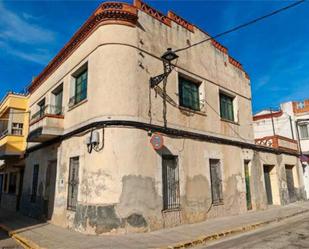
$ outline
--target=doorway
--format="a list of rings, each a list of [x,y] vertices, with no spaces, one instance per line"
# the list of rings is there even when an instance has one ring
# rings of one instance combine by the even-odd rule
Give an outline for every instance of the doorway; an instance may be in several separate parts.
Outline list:
[[[251,196],[250,181],[250,177],[249,166],[250,162],[249,160],[245,160],[244,163],[245,182],[246,188],[246,196],[247,210],[252,210],[252,203]]]
[[[286,177],[288,193],[290,202],[294,202],[296,201],[295,186],[294,182],[293,167],[295,166],[291,165],[285,165]]]
[[[272,170],[273,166],[268,165],[264,165],[263,167],[264,175],[265,187],[267,199],[267,203],[268,205],[272,205],[273,203],[272,188],[270,175]]]
[[[45,202],[44,214],[47,220],[50,220],[52,217],[53,212],[54,208],[55,190],[56,179],[57,171],[57,161],[55,160],[53,161],[49,161],[48,164],[46,172],[45,185],[45,191],[44,204]]]

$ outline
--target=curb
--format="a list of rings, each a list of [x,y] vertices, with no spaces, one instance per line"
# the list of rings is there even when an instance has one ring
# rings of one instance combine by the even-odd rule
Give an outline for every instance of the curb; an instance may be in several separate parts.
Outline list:
[[[302,211],[285,216],[272,219],[264,221],[259,223],[255,223],[241,227],[237,227],[232,229],[210,235],[201,236],[195,239],[187,241],[184,241],[173,245],[169,245],[165,247],[157,248],[160,249],[180,249],[189,248],[194,246],[206,244],[206,242],[218,240],[218,239],[234,234],[238,234],[242,232],[247,232],[272,223],[279,222],[286,219],[306,213],[308,213],[309,211],[308,209]]]
[[[309,212],[309,208],[301,211],[288,215],[271,219],[258,223],[254,223],[240,227],[236,227],[232,229],[223,231],[223,232],[211,234],[212,235],[204,235],[191,240],[185,241],[178,243],[158,248],[161,249],[183,249],[205,244],[210,241],[214,241],[227,236],[244,232],[250,231],[269,224],[279,222],[283,220]],[[27,249],[46,249],[41,247],[33,241],[24,237],[19,234],[20,230],[14,230],[3,224],[0,224],[0,228],[8,233],[11,238],[12,238],[23,247]]]
[[[14,230],[5,225],[1,224],[0,223],[0,228],[8,233],[8,235],[12,238],[19,244],[24,248],[27,249],[44,249],[31,240],[28,239],[18,234],[18,230]]]

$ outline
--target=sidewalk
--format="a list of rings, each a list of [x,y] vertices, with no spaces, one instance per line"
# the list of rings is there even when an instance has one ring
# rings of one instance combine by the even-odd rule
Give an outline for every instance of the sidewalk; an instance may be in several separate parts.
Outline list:
[[[124,248],[128,249],[151,248],[185,248],[234,233],[253,229],[258,227],[264,225],[307,212],[309,212],[309,202],[299,202],[283,207],[272,207],[264,211],[254,212],[250,212],[237,216],[233,216],[211,219],[197,224],[183,225],[178,227],[156,231],[150,233],[118,235],[102,235],[98,236],[90,235],[85,235],[75,232],[47,223],[40,223],[35,220],[21,215],[17,213],[7,212],[0,208],[0,227],[9,231],[12,237],[30,248],[67,249],[105,249],[117,249]]]

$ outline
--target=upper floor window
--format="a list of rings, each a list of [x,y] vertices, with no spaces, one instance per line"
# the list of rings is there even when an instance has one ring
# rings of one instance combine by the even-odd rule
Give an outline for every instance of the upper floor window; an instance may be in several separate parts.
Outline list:
[[[188,79],[181,76],[179,76],[179,100],[180,106],[192,109],[193,110],[200,110],[199,91],[199,84],[196,82],[189,80]]]
[[[308,125],[306,124],[299,124],[300,135],[301,139],[308,139],[309,137]]]
[[[21,123],[12,123],[12,135],[22,135],[23,133],[23,124]]]
[[[88,69],[87,64],[85,64],[79,68],[74,74],[72,74],[74,82],[73,81],[71,96],[69,103],[71,106],[75,105],[79,103],[87,98],[87,94],[88,74]]]
[[[63,114],[63,84],[62,84],[59,86],[52,92],[54,101],[54,105],[51,111],[52,111],[52,114],[54,114],[58,115]]]
[[[45,110],[46,104],[45,98],[43,98],[40,102],[39,101],[37,105],[38,105],[39,112],[39,116],[41,117],[45,114]]]
[[[219,96],[220,98],[220,114],[221,118],[227,120],[231,121],[235,121],[234,116],[234,109],[233,105],[234,97],[232,97],[226,94],[222,93],[221,92]]]

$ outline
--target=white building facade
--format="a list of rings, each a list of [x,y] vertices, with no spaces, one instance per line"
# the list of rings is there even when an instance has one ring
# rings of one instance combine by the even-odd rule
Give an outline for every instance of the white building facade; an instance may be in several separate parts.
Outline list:
[[[262,139],[271,137],[276,136],[285,137],[281,140],[296,140],[298,149],[300,154],[300,159],[303,166],[303,173],[305,188],[307,194],[307,198],[309,198],[309,163],[308,165],[309,157],[309,100],[299,101],[301,102],[293,101],[285,102],[280,105],[280,109],[275,111],[271,110],[264,110],[260,112],[255,114],[253,118],[254,135],[257,142],[262,141],[267,141],[267,139]]]

